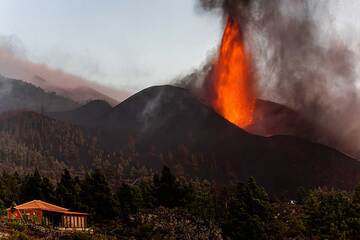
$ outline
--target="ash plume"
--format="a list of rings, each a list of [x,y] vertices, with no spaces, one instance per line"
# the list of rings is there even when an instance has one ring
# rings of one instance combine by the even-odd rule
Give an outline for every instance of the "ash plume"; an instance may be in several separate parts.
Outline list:
[[[330,33],[323,30],[326,24],[332,21],[328,1],[289,0],[198,0],[199,6],[205,11],[220,11],[224,19],[229,16],[238,21],[242,27],[247,48],[253,60],[255,80],[259,98],[280,103],[293,109],[315,126],[314,140],[337,148],[342,151],[360,158],[360,146],[355,143],[360,141],[360,125],[357,120],[360,112],[360,104],[358,90],[356,86],[356,55],[349,43],[336,34],[333,28]],[[204,68],[187,76],[179,84],[191,89],[201,97],[208,96],[208,83],[211,79],[211,60]]]

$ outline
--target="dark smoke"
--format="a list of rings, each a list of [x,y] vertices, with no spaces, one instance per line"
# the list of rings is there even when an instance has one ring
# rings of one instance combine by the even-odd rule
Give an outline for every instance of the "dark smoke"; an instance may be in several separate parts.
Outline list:
[[[355,55],[346,42],[337,35],[334,30],[327,34],[322,28],[333,19],[329,11],[328,1],[292,0],[199,0],[199,5],[204,11],[220,10],[224,19],[229,16],[239,21],[244,31],[245,40],[252,57],[255,68],[258,97],[264,99],[280,103],[291,108],[314,125],[316,130],[314,140],[330,145],[350,154],[360,157],[360,147],[356,143],[360,141],[360,125],[356,122],[360,112],[360,103],[356,86]],[[185,78],[186,86],[192,89],[202,97],[207,95],[208,89],[206,85],[210,75],[212,63],[208,63],[204,68],[190,75]]]
[[[213,92],[213,72],[215,61],[209,60],[206,64],[199,69],[183,77],[174,80],[175,85],[191,90],[193,94],[201,100],[208,105],[211,105],[211,101],[214,95]],[[216,59],[213,55],[211,59]]]

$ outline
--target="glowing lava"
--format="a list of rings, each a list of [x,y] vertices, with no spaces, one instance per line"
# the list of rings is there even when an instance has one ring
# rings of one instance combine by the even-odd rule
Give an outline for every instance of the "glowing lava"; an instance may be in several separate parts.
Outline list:
[[[217,64],[215,68],[214,90],[216,96],[213,102],[214,109],[225,118],[234,124],[242,128],[245,128],[253,123],[253,114],[255,107],[255,96],[253,89],[249,59],[246,52],[239,24],[238,22],[228,18],[224,32]]]

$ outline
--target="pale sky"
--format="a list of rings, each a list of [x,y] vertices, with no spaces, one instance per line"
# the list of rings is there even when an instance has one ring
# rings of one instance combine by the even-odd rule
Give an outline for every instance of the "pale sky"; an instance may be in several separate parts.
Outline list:
[[[136,90],[156,84],[163,84],[178,76],[183,75],[200,66],[205,62],[206,58],[217,46],[221,36],[222,29],[220,17],[213,14],[201,13],[196,9],[196,0],[0,0],[0,36],[12,36],[17,45],[24,49],[26,57],[37,63],[45,63],[51,66],[105,85]],[[360,30],[359,14],[360,10],[360,1],[354,0],[328,0],[334,3],[332,9],[334,17],[334,24],[345,36],[351,28],[351,34],[358,34]]]

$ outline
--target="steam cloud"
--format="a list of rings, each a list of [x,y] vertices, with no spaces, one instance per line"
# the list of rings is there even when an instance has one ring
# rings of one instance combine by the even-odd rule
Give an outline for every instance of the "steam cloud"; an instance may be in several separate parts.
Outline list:
[[[84,87],[88,87],[105,94],[119,101],[123,100],[129,95],[125,91],[109,88],[87,80],[78,76],[67,73],[61,70],[52,68],[45,64],[40,64],[30,61],[26,56],[26,50],[22,45],[21,41],[15,36],[0,36],[0,74],[1,74],[7,77],[18,79],[26,81],[50,91],[53,91],[65,89],[69,90]]]
[[[234,19],[238,20],[244,30],[245,41],[253,59],[258,97],[280,103],[295,110],[315,126],[316,131],[314,140],[333,146],[349,154],[360,157],[360,146],[356,143],[360,142],[360,125],[357,120],[360,113],[360,104],[356,82],[355,60],[357,56],[350,48],[348,44],[335,34],[328,34],[321,29],[325,23],[331,21],[329,10],[328,1],[288,0],[199,0],[199,4],[204,11],[220,10],[224,18],[230,16]],[[202,69],[187,76],[180,84],[193,90],[206,101],[209,89],[207,82],[211,73],[213,64],[211,59]]]

